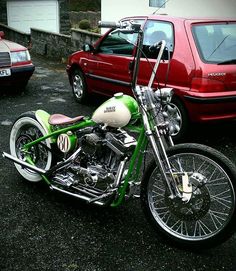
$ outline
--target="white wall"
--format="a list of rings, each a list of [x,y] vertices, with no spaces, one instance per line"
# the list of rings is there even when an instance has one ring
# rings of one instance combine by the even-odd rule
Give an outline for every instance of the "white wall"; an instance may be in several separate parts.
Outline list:
[[[161,8],[157,13],[166,13],[170,15],[177,16],[200,16],[223,17],[231,17],[236,18],[236,0],[170,0],[165,4],[165,8]],[[127,16],[136,15],[148,15],[154,12],[158,8],[149,8],[149,0],[101,0],[101,19],[108,21],[117,21],[122,18]]]
[[[59,33],[59,8],[57,0],[46,0],[42,1],[38,0],[12,0],[7,2],[7,10],[8,26],[12,27],[18,30],[23,32],[30,33],[30,28],[36,28],[54,32]]]

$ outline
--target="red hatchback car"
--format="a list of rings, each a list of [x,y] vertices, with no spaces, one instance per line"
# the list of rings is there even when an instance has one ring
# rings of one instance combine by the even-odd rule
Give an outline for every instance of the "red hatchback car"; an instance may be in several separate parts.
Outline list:
[[[160,63],[158,74],[154,86],[166,86],[174,89],[174,95],[172,101],[172,111],[177,125],[181,127],[179,132],[173,133],[176,139],[181,138],[187,131],[190,122],[205,122],[230,119],[236,118],[236,19],[214,19],[180,18],[163,15],[153,15],[149,16],[139,16],[121,19],[121,21],[132,20],[139,22],[143,25],[144,37],[143,53],[139,74],[138,84],[147,84],[151,71],[151,66],[155,61],[156,53],[151,53],[148,47],[160,40],[166,40],[169,53],[164,56],[164,60]],[[82,51],[76,52],[70,56],[67,70],[73,93],[78,102],[83,102],[92,92],[110,96],[117,92],[131,93],[131,82],[133,58],[137,34],[119,33],[111,29],[93,45],[85,45]]]

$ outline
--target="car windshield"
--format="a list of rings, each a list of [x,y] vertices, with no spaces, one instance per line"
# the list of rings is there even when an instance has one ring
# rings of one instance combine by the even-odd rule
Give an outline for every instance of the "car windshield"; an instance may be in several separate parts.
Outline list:
[[[227,64],[236,64],[236,23],[229,23],[228,22],[224,23],[204,24],[194,25],[192,29],[193,35],[200,55],[203,61],[208,63]]]

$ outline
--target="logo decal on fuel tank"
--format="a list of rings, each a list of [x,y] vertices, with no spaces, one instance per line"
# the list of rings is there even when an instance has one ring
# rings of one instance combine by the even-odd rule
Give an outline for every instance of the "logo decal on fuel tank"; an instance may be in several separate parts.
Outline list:
[[[104,113],[116,112],[114,111],[116,111],[116,107],[114,106],[109,106],[111,107],[106,107],[106,110],[105,108]]]

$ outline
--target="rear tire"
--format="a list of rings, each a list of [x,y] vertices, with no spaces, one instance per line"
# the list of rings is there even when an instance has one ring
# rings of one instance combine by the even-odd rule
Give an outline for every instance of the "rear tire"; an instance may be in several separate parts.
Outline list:
[[[11,154],[21,160],[25,161],[26,155],[21,149],[25,144],[35,140],[38,138],[47,134],[46,132],[37,120],[35,116],[34,112],[26,112],[19,117],[14,123],[10,135],[10,150]],[[33,161],[34,165],[42,169],[47,170],[51,167],[52,159],[51,147],[48,139],[38,144],[37,144],[30,148],[29,153],[30,159]],[[41,175],[31,170],[26,168],[22,168],[20,165],[15,163],[15,166],[20,175],[27,180],[33,182],[37,182],[41,180]]]
[[[163,239],[173,244],[192,249],[199,248],[207,248],[215,246],[227,240],[236,231],[236,210],[235,206],[236,196],[236,172],[235,167],[228,158],[217,151],[209,147],[197,144],[180,144],[168,149],[167,154],[173,171],[197,172],[198,176],[206,178],[206,183],[202,183],[195,181],[189,202],[185,202],[178,198],[171,199],[167,186],[162,179],[158,169],[154,161],[152,161],[146,170],[141,185],[141,201],[144,212],[148,220]],[[182,179],[178,184],[179,189],[181,189]]]

